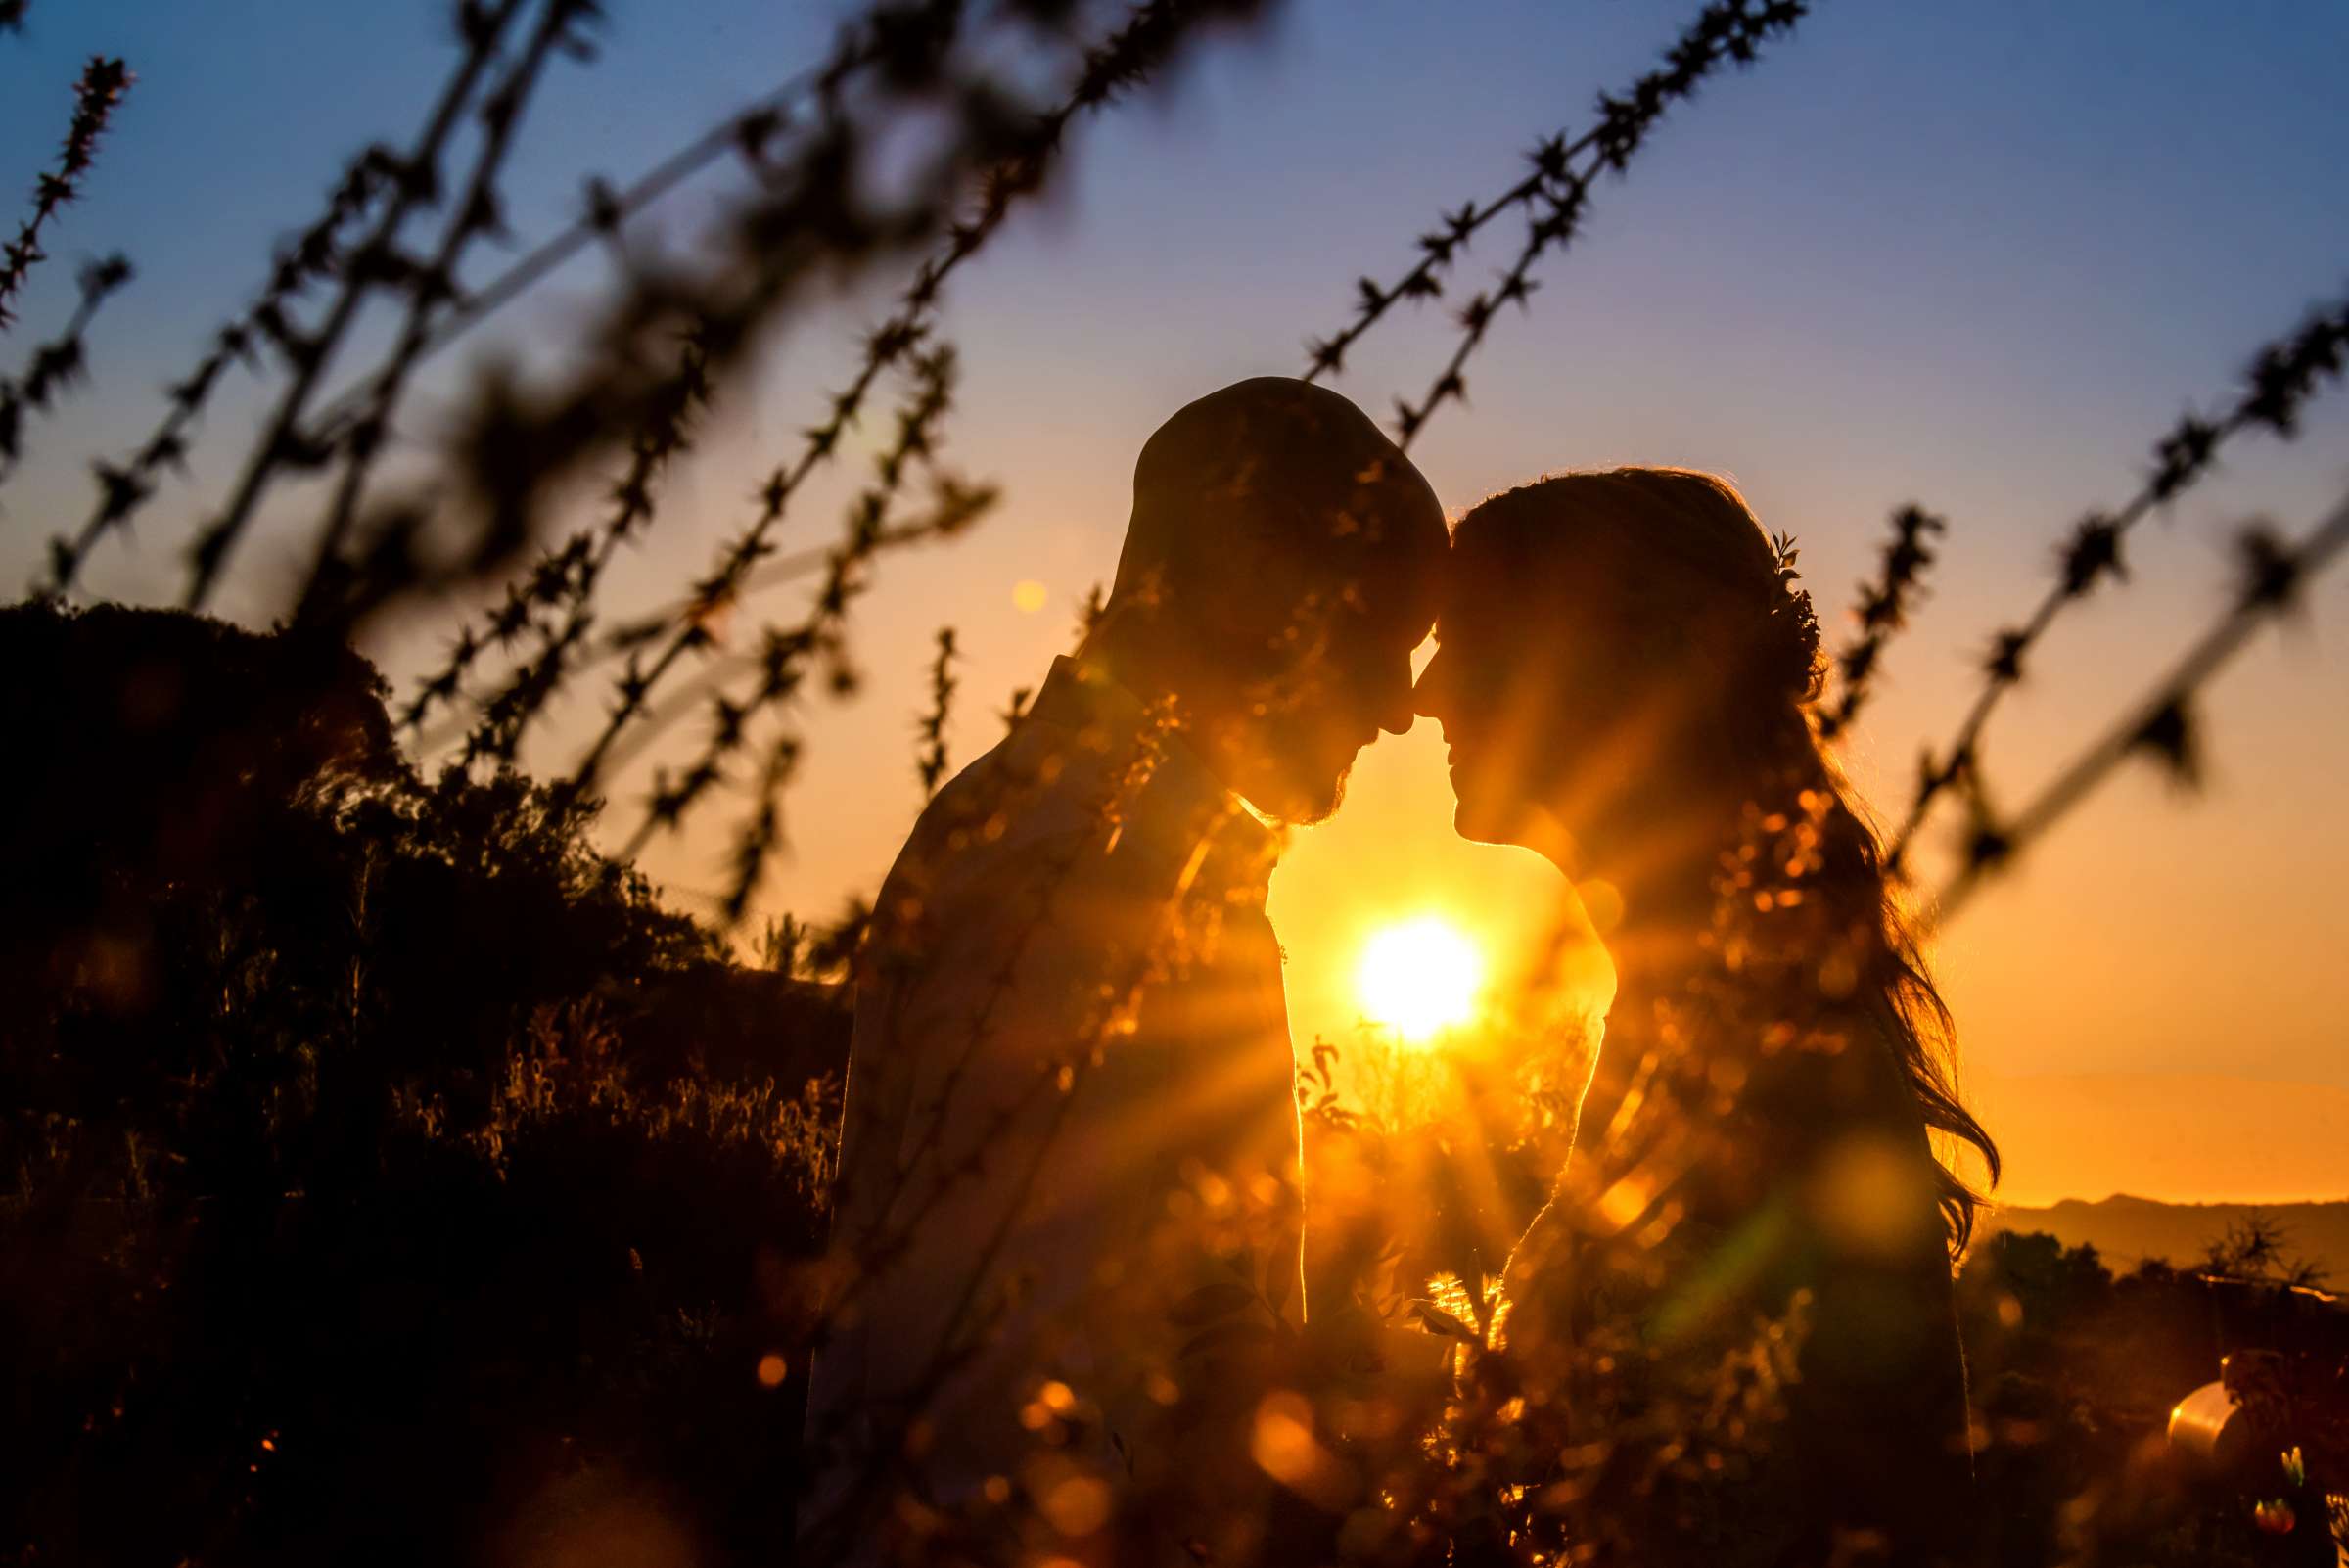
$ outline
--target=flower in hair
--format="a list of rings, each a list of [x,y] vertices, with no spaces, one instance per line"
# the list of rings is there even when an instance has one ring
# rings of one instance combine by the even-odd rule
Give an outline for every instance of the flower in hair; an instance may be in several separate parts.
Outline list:
[[[1818,679],[1817,659],[1820,641],[1820,627],[1809,593],[1800,586],[1800,574],[1796,565],[1799,555],[1792,535],[1780,533],[1770,536],[1774,558],[1773,601],[1769,613],[1788,658],[1788,685],[1809,697]]]

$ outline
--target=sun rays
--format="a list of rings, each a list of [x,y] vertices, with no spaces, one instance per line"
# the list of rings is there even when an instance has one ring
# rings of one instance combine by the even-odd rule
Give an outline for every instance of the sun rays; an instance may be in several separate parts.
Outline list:
[[[1445,1030],[1465,1024],[1474,1017],[1485,983],[1486,965],[1482,950],[1454,925],[1438,915],[1422,915],[1381,929],[1364,947],[1357,972],[1357,988],[1364,1017],[1393,1029],[1407,1042],[1423,1045]]]

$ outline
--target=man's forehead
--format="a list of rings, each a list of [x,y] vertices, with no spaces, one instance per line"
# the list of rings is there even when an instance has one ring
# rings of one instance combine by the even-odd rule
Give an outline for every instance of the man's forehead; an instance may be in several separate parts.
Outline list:
[[[1345,602],[1384,630],[1406,637],[1415,645],[1437,620],[1444,604],[1445,586],[1441,558],[1393,549],[1380,551],[1345,585]]]

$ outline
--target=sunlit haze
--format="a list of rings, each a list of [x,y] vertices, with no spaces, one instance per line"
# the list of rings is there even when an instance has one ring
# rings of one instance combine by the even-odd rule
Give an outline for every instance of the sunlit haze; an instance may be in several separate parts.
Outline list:
[[[2253,350],[2344,282],[2349,205],[2339,201],[2349,7],[2077,8],[1994,0],[1964,7],[1824,6],[1764,69],[1724,75],[1663,124],[1631,179],[1596,186],[1587,234],[1504,323],[1412,454],[1451,514],[1545,471],[1627,462],[1693,465],[1731,474],[1768,527],[1792,532],[1832,642],[1893,507],[1913,500],[1950,517],[1946,548],[1846,760],[1881,817],[1900,817],[1920,749],[1945,738],[1972,693],[1988,639],[2037,599],[2065,528],[2138,487],[2151,442],[2186,410],[2216,407]],[[1140,443],[1174,407],[1238,377],[1302,372],[1305,338],[1343,326],[1357,276],[1406,267],[1436,215],[1515,182],[1524,151],[1647,65],[1690,8],[1299,2],[1263,45],[1210,50],[1164,99],[1073,130],[1068,197],[1021,219],[948,289],[943,327],[966,364],[947,455],[1006,497],[967,540],[882,561],[850,624],[858,695],[803,701],[804,761],[760,910],[821,919],[875,890],[922,804],[912,741],[938,627],[957,628],[960,691],[945,737],[955,767],[994,745],[1011,692],[1038,685],[1088,588],[1114,574]],[[1962,1083],[2009,1156],[2004,1196],[2278,1200],[2349,1194],[2341,908],[2349,867],[2340,780],[2349,773],[2349,573],[2336,572],[2217,685],[2201,717],[2211,784],[2198,800],[2133,772],[1963,914],[1935,954],[1963,1048]],[[123,53],[139,72],[89,194],[48,243],[66,260],[121,247],[141,272],[94,328],[70,439],[45,439],[11,480],[0,576],[28,579],[54,516],[80,516],[92,458],[126,449],[266,265],[253,238],[294,231],[354,149],[404,130],[445,56],[446,6],[246,3],[225,25],[207,9],[130,0],[107,8],[44,7],[9,56],[0,130],[10,148],[47,148],[83,54]],[[1272,885],[1294,1040],[1344,1039],[1364,1013],[1422,1034],[1462,1015],[1479,961],[1499,977],[1577,904],[1546,861],[1458,839],[1435,723],[1365,750],[1336,817],[1294,836]],[[2340,497],[2349,396],[2316,401],[2295,443],[2245,436],[2212,478],[2130,539],[2130,581],[2064,619],[1984,748],[2003,800],[2027,794],[2161,669],[2226,600],[2232,529],[2256,515],[2301,530]],[[627,180],[819,50],[842,7],[710,0],[687,9],[613,5],[613,40],[637,63],[624,90],[592,70],[558,72],[533,110],[504,219],[526,244],[567,221],[588,173]],[[612,622],[675,597],[750,514],[759,479],[822,409],[887,297],[875,292],[809,316],[699,433],[605,611]],[[1514,233],[1475,251],[1449,295],[1363,343],[1332,384],[1380,419],[1442,367],[1459,303],[1515,254]],[[235,446],[219,439],[87,576],[93,594],[169,601],[193,520],[235,479]],[[609,260],[590,252],[483,337],[535,357],[560,351]],[[676,906],[707,912],[730,847],[716,819],[650,844],[640,861]],[[303,500],[293,498],[223,611],[266,624]],[[861,469],[852,464],[794,497],[783,549],[827,541]],[[600,718],[609,690],[582,680],[527,762],[559,773]],[[398,692],[440,652],[453,613],[373,648]],[[468,346],[424,380],[413,438],[432,437]],[[74,267],[38,273],[24,319],[64,320]],[[245,430],[257,394],[233,374],[203,434]],[[800,607],[787,588],[734,616],[735,647]],[[650,759],[614,780],[615,846],[650,785]],[[1610,971],[1589,942],[1568,954],[1593,1012],[1606,1006]],[[662,213],[689,225],[712,209],[698,187]],[[324,53],[370,60],[357,76],[301,68]]]
[[[1357,978],[1364,1017],[1374,1023],[1392,1027],[1406,1042],[1425,1043],[1445,1029],[1466,1024],[1473,1016],[1487,968],[1482,955],[1468,937],[1439,916],[1420,916],[1381,929],[1363,948]]]

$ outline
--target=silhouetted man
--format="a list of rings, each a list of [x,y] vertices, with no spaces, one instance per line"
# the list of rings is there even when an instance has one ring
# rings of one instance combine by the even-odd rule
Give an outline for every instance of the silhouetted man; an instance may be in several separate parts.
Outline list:
[[[1169,1519],[1169,1498],[1241,1501],[1264,1478],[1230,1425],[1249,1409],[1250,1368],[1303,1320],[1298,1113],[1277,945],[1263,907],[1279,838],[1257,817],[1310,823],[1333,811],[1359,748],[1411,723],[1409,656],[1431,627],[1446,537],[1440,507],[1423,478],[1350,401],[1303,382],[1267,378],[1238,383],[1182,408],[1150,438],[1136,463],[1132,517],[1104,617],[1075,658],[1060,659],[1009,737],[945,786],[924,813],[881,891],[860,966],[834,1226],[840,1304],[812,1374],[808,1431],[827,1469],[803,1516],[811,1550],[882,1558],[881,1532],[951,1531],[953,1518],[1022,1498],[1069,1539],[1099,1529],[1113,1498],[1159,1499],[1142,1533],[1237,1561],[1255,1550],[1246,1507]]]

